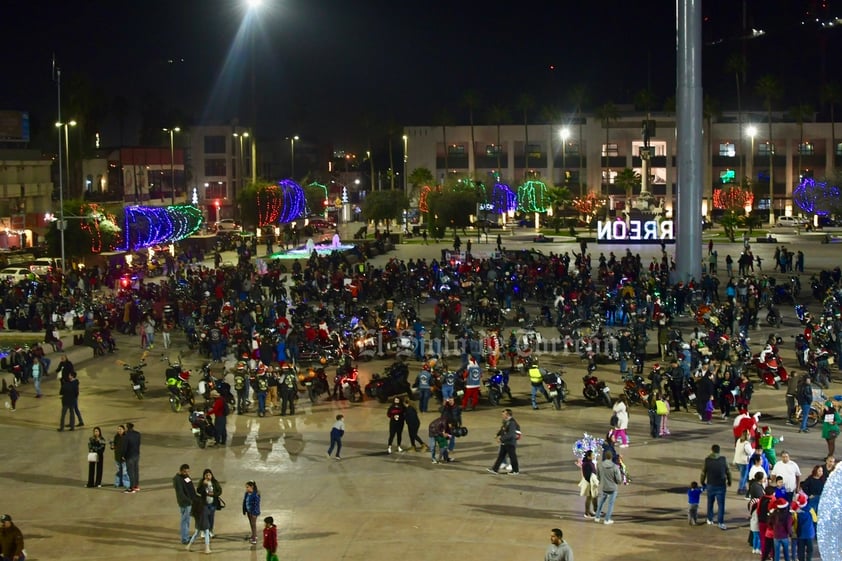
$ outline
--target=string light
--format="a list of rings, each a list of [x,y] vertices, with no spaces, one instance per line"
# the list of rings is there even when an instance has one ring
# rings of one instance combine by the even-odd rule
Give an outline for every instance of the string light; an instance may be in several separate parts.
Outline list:
[[[162,244],[166,244],[182,240],[190,236],[199,230],[203,222],[201,211],[197,207],[190,205],[176,205],[167,207],[148,207],[132,206],[124,208],[124,230],[126,235],[123,245],[124,250],[135,250]],[[132,243],[132,233],[136,235]]]
[[[840,197],[840,190],[838,186],[830,185],[826,182],[817,182],[812,178],[805,177],[795,189],[793,192],[793,200],[797,206],[807,213],[822,216],[830,214],[837,205]]]
[[[581,466],[582,461],[587,451],[592,451],[597,462],[601,458],[603,449],[604,439],[592,436],[588,433],[584,433],[582,438],[576,441],[573,446],[573,454],[577,464]]]
[[[534,212],[541,213],[546,212],[545,202],[547,199],[546,186],[542,181],[536,180],[529,180],[518,187],[517,199],[518,205],[518,210],[522,212]]]
[[[283,195],[283,201],[281,213],[279,220],[282,223],[288,223],[293,221],[305,213],[306,205],[306,199],[303,188],[297,183],[289,178],[278,182]]]
[[[713,195],[713,203],[715,208],[729,210],[740,210],[744,208],[753,206],[754,197],[750,190],[732,186],[725,189],[715,189]]]
[[[283,195],[280,189],[274,185],[270,185],[257,190],[258,226],[265,226],[270,225],[279,221],[283,204]]]
[[[821,559],[825,561],[842,561],[842,522],[842,518],[839,514],[842,507],[842,469],[837,467],[829,476],[822,491],[818,507],[817,541]]]
[[[430,186],[425,185],[421,188],[420,192],[419,201],[419,210],[423,213],[429,213],[428,201],[428,197],[432,190]]]
[[[508,185],[500,183],[496,183],[493,188],[492,193],[492,204],[494,209],[493,212],[497,214],[505,214],[516,209],[517,207],[517,195],[513,193]]]

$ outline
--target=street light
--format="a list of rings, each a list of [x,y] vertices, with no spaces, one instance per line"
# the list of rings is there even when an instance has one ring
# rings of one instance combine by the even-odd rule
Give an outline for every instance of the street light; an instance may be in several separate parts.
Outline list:
[[[65,260],[65,226],[63,200],[64,176],[61,167],[61,129],[64,128],[65,146],[66,154],[65,163],[67,168],[68,178],[68,188],[70,188],[69,139],[68,127],[77,125],[76,120],[72,120],[66,123],[56,122],[55,125],[59,130],[59,191],[60,197],[59,222],[61,261],[62,276],[66,275]]]
[[[749,125],[746,129],[746,134],[750,137],[751,141],[750,146],[751,146],[747,166],[747,175],[751,183],[753,183],[753,163],[755,144],[755,138],[757,134],[757,128],[753,125]],[[771,200],[770,203],[771,206]]]
[[[295,135],[296,136],[290,137],[291,147],[291,178],[294,179],[295,151],[295,141],[299,140],[299,136]]]
[[[403,163],[403,182],[404,192],[405,196],[408,196],[408,184],[407,171],[408,149],[408,138],[407,134],[402,136],[404,146]]]
[[[570,136],[570,132],[569,128],[565,127],[560,130],[560,135],[562,142],[562,175],[563,185],[566,185],[566,144],[567,140]]]
[[[171,161],[171,205],[175,205],[175,185],[174,162],[174,133],[180,132],[180,127],[174,127],[172,128],[162,128],[163,132],[168,133],[170,141]]]
[[[239,154],[237,166],[238,172],[232,186],[232,197],[234,201],[234,206],[235,210],[238,209],[236,191],[237,178],[240,182],[241,191],[244,190],[244,164],[245,160],[244,156],[243,141],[245,138],[249,138],[249,132],[238,133],[234,131],[233,136],[239,140]]]

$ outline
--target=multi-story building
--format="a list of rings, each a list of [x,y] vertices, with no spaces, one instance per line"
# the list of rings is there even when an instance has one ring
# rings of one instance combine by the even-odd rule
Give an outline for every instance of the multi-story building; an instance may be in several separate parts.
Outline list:
[[[37,241],[36,237],[45,234],[54,208],[51,202],[53,187],[51,171],[53,160],[36,150],[22,149],[0,149],[0,248],[28,247]]]
[[[613,183],[617,173],[626,167],[641,173],[641,150],[644,146],[642,131],[645,114],[627,112],[604,126],[598,116],[584,115],[566,124],[494,125],[455,126],[407,126],[403,132],[407,137],[407,169],[428,168],[440,184],[450,177],[472,177],[490,184],[498,178],[514,187],[530,176],[540,176],[559,186],[565,182],[575,196],[593,192],[613,199],[616,205],[622,204],[625,192]],[[792,193],[802,177],[829,178],[842,163],[842,142],[833,136],[833,125],[828,122],[796,122],[779,113],[772,115],[771,143],[766,113],[742,113],[742,135],[737,114],[727,113],[711,124],[706,143],[703,213],[710,214],[713,189],[729,183],[738,183],[741,177],[749,177],[756,196],[754,206],[759,209],[773,208],[775,215],[792,215]],[[668,212],[674,207],[677,189],[675,115],[653,114],[648,117],[656,123],[650,138],[650,189],[656,197],[663,198]]]
[[[206,219],[211,223],[223,218],[237,218],[236,198],[251,179],[252,163],[252,139],[247,128],[227,125],[219,126],[195,126],[188,131],[189,143],[188,169],[192,170],[192,186],[188,186],[188,191],[196,188],[198,203],[205,214]]]
[[[82,161],[82,197],[90,201],[122,201],[126,203],[146,205],[164,205],[189,202],[189,195],[185,188],[185,170],[184,149],[175,147],[171,152],[170,147],[123,147],[99,150],[95,156]],[[66,188],[65,197],[78,197],[79,193]]]

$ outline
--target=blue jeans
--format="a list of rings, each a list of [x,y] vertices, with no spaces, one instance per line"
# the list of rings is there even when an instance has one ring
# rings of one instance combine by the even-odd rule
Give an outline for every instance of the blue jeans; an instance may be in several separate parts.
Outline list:
[[[212,504],[207,504],[207,510],[209,526],[208,527],[211,532],[214,530],[214,526],[216,507]]]
[[[184,544],[188,543],[191,538],[190,530],[191,510],[191,506],[190,505],[186,506],[180,506],[179,508],[181,517],[180,524],[181,541]]]
[[[799,538],[795,540],[797,546],[798,554],[798,559],[801,559],[805,561],[812,561],[813,549],[813,540],[810,538]]]
[[[547,399],[549,402],[549,395],[543,384],[531,384],[531,403],[533,408],[537,408],[537,393],[541,392]]]
[[[747,488],[748,478],[748,474],[750,470],[750,466],[747,464],[734,464],[740,466],[741,474],[740,480],[738,488],[738,492],[745,492]]]
[[[443,385],[442,388],[442,399],[444,400],[452,398],[454,394],[454,386],[450,385]]]
[[[596,511],[596,518],[604,517],[606,522],[611,520],[617,493],[616,491],[611,493],[601,492],[598,501]],[[603,507],[605,507],[605,512],[603,517]]]
[[[326,454],[331,455],[335,446],[336,450],[336,456],[337,458],[341,456],[342,441],[340,437],[336,437],[331,434],[330,446]]]
[[[127,467],[125,462],[115,462],[116,471],[115,474],[115,481],[114,486],[117,487],[122,486],[126,488],[130,488],[130,484]]]
[[[36,396],[40,396],[41,394],[41,376],[39,375],[37,376],[33,376],[34,389],[35,389]]]
[[[807,402],[805,403],[800,403],[802,417],[801,422],[800,430],[804,432],[807,428],[811,403]]]
[[[259,391],[257,394],[258,402],[258,413],[261,415],[265,414],[265,410],[266,400],[267,393],[263,391]]]
[[[724,524],[726,486],[709,486],[707,488],[708,503],[707,504],[707,521],[713,521],[714,500],[717,504],[718,510],[717,524]]]
[[[428,412],[428,405],[431,394],[431,390],[429,388],[419,389],[419,412]]]
[[[442,356],[441,355],[441,339],[431,339],[432,354],[438,357]]]
[[[790,539],[774,539],[774,561],[779,561],[781,552],[782,550],[785,561],[789,561],[790,557]]]

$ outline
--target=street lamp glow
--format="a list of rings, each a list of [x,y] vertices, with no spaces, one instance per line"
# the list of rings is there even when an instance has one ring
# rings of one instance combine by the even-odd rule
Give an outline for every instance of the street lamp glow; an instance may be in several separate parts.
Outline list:
[[[561,129],[560,133],[560,137],[562,141],[566,141],[570,136],[570,130],[566,127],[565,127]]]
[[[751,138],[753,139],[756,137],[757,133],[757,128],[753,125],[749,125],[746,130],[747,135]]]
[[[249,10],[258,10],[262,6],[263,2],[262,0],[246,0],[246,4]]]

